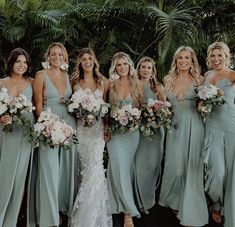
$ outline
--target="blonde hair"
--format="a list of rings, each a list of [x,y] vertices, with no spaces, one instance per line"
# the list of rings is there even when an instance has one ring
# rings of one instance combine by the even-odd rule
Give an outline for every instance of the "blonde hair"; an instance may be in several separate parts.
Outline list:
[[[142,98],[142,95],[139,88],[139,80],[136,74],[136,71],[134,67],[134,64],[129,55],[123,52],[117,52],[113,57],[112,59],[111,66],[109,70],[109,76],[114,75],[112,74],[117,73],[116,71],[116,67],[117,61],[121,58],[122,58],[128,63],[129,67],[128,80],[129,78],[130,84],[130,89],[131,97],[133,98],[134,104],[135,106],[139,106],[141,102]],[[111,79],[110,82],[110,95],[111,103],[116,104],[118,100],[117,100],[119,84],[120,84],[120,79]]]
[[[198,85],[200,84],[200,67],[197,59],[196,54],[192,48],[188,46],[180,46],[176,51],[173,57],[170,70],[168,74],[164,79],[166,90],[167,91],[168,91],[173,88],[177,77],[179,75],[179,71],[177,67],[177,61],[181,52],[183,51],[187,51],[190,52],[192,60],[192,65],[189,71],[189,73],[191,76],[194,82]]]
[[[212,44],[208,46],[207,52],[207,56],[206,63],[209,68],[212,69],[212,65],[211,61],[212,51],[215,49],[217,49],[221,51],[225,57],[225,62],[226,66],[228,66],[229,67],[231,62],[231,58],[230,51],[229,47],[224,43],[222,42],[216,42],[212,43]]]
[[[56,46],[61,48],[64,59],[67,64],[68,62],[68,55],[67,51],[65,47],[62,43],[58,42],[53,42],[55,43],[51,43],[48,47],[46,53],[44,54],[44,58],[47,62],[48,61],[51,49]]]
[[[93,76],[98,87],[99,89],[102,85],[102,82],[103,76],[99,71],[99,67],[100,67],[95,54],[93,50],[92,49],[87,47],[88,48],[83,48],[79,51],[76,64],[74,70],[74,71],[71,78],[72,83],[72,87],[74,87],[80,80],[84,79],[84,73],[83,69],[81,65],[83,55],[86,54],[86,53],[90,55],[92,60],[94,64],[93,72]]]
[[[146,62],[150,62],[152,65],[152,74],[149,80],[150,84],[150,87],[152,91],[156,93],[157,91],[157,87],[162,85],[158,82],[158,81],[156,77],[157,76],[157,72],[154,60],[151,58],[146,56],[144,57],[143,57],[138,61],[136,69],[137,70],[138,78],[141,79],[141,76],[139,70],[140,72],[140,67],[142,63]]]

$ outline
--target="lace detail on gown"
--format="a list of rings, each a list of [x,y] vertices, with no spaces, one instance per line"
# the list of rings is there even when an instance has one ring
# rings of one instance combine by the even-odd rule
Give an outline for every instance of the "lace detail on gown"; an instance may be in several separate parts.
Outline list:
[[[76,197],[73,209],[71,221],[71,227],[112,227],[112,220],[111,216],[108,216],[108,198],[107,185],[103,165],[103,154],[105,143],[103,137],[103,125],[101,121],[96,122],[92,127],[83,127],[82,122],[78,121],[77,124],[77,130],[79,141],[78,149],[78,153],[79,163],[81,163],[81,172],[77,175],[81,175],[82,179],[79,191]],[[103,95],[103,91],[97,89],[95,92],[95,95]],[[78,89],[82,89],[80,86]]]

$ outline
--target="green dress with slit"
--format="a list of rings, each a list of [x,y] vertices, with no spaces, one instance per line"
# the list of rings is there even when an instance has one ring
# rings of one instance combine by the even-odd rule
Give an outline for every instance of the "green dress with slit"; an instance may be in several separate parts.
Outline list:
[[[77,170],[76,163],[77,160],[76,155],[76,145],[71,145],[70,149],[66,150],[60,147],[58,148],[52,148],[48,146],[40,146],[38,153],[38,177],[36,189],[36,222],[40,227],[49,226],[58,226],[60,221],[59,212],[64,213],[70,216],[72,211],[73,202],[76,194],[75,189],[76,177],[75,175]],[[72,93],[72,90],[70,85],[68,75],[67,78],[67,86],[65,96],[61,99],[58,91],[44,70],[46,94],[46,102],[43,109],[50,107],[52,113],[56,114],[75,130],[76,127],[75,119],[68,113],[67,107],[63,101],[69,99]]]
[[[172,105],[173,114],[173,126],[172,131],[167,133],[166,138],[165,161],[164,173],[163,174],[159,202],[160,205],[165,206],[177,211],[180,224],[186,226],[203,226],[208,223],[208,216],[207,205],[204,192],[203,177],[203,165],[202,152],[204,140],[204,127],[200,116],[197,110],[197,107],[195,99],[196,94],[195,91],[195,87],[191,85],[186,92],[183,100],[178,100],[175,96],[172,91],[168,92],[167,96]]]
[[[204,160],[206,164],[205,189],[210,198],[213,209],[218,210],[222,210],[222,214],[225,218],[225,227],[231,227],[235,226],[235,138],[235,88],[230,80],[225,78],[216,82],[216,86],[221,89],[224,93],[225,104],[221,106],[217,106],[206,121],[206,134],[204,150]]]

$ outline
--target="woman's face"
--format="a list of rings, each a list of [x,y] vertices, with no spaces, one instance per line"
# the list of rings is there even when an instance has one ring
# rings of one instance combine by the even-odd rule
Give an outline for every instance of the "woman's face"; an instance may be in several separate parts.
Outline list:
[[[217,69],[218,70],[224,68],[226,65],[226,57],[224,53],[219,49],[213,49],[211,53],[210,60],[211,60],[211,64],[213,69]]]
[[[190,52],[186,50],[182,50],[179,54],[178,58],[176,62],[177,69],[180,71],[189,71],[192,65],[192,59],[191,54]]]
[[[115,66],[116,71],[119,76],[127,76],[129,74],[130,68],[130,67],[127,61],[123,58],[119,58],[116,63],[116,68]]]
[[[56,46],[52,47],[49,53],[49,60],[51,67],[56,67],[56,68],[61,66],[65,61],[64,56],[62,50],[59,46]]]
[[[153,66],[152,62],[144,61],[146,62],[142,62],[139,67],[139,71],[140,79],[147,80],[151,79],[150,78],[153,74]]]
[[[13,66],[13,73],[17,75],[22,75],[27,71],[28,67],[27,61],[25,56],[23,55],[19,55],[16,60]]]
[[[90,54],[86,53],[84,53],[81,58],[81,66],[84,72],[89,72],[93,71],[94,65],[94,61],[93,63],[92,56]]]

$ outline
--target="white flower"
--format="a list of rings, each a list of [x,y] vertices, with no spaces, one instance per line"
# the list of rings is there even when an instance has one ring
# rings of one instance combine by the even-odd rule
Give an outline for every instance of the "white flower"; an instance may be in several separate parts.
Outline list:
[[[46,111],[42,111],[38,119],[38,122],[46,121],[50,119],[51,115],[51,111],[50,108],[46,108],[48,109]]]
[[[37,133],[39,133],[44,130],[45,126],[44,124],[43,124],[38,123],[34,124],[34,131]]]
[[[8,109],[7,105],[5,104],[1,104],[0,107],[0,115],[4,114]]]

